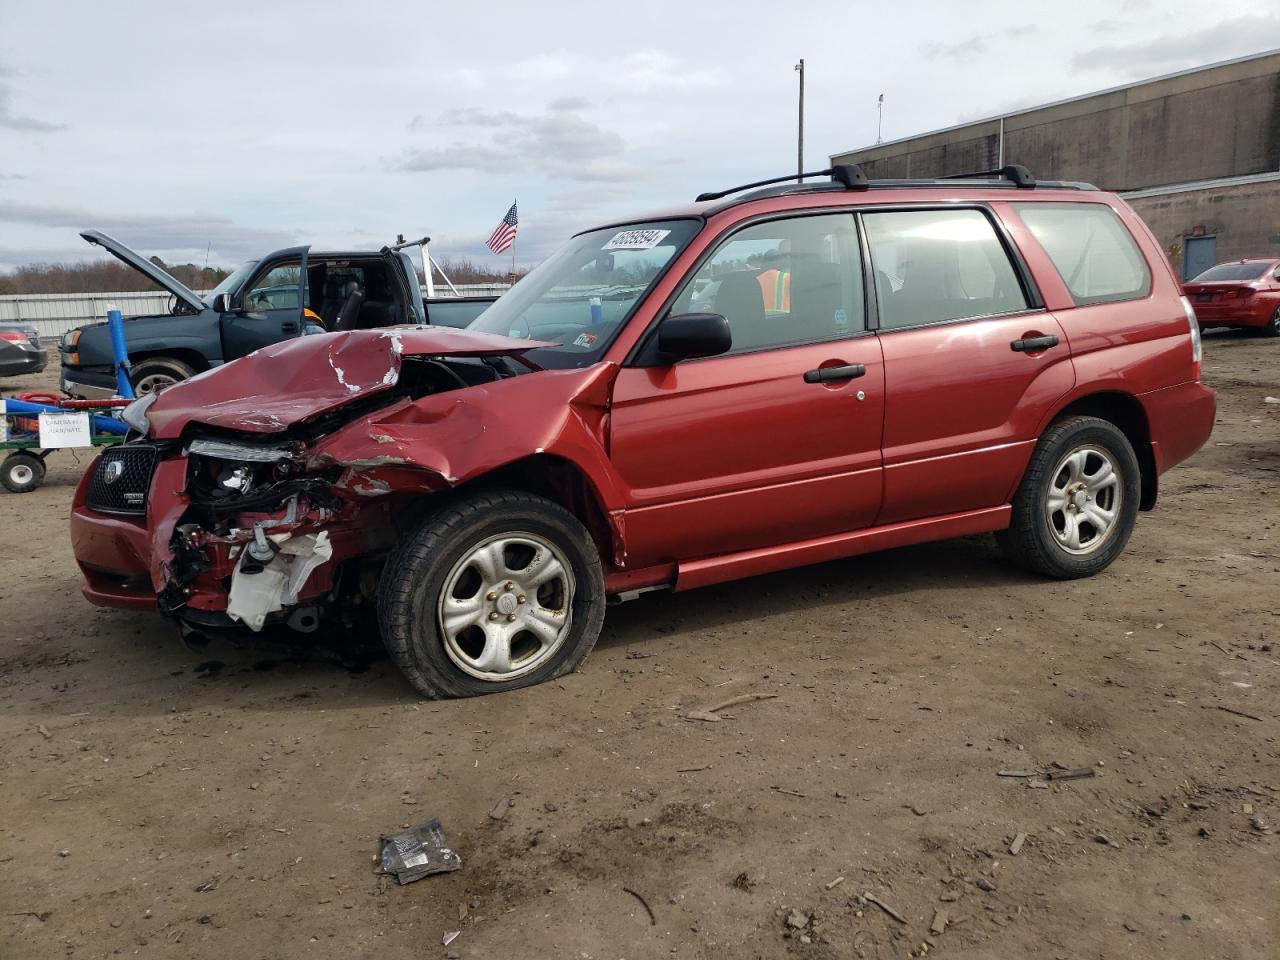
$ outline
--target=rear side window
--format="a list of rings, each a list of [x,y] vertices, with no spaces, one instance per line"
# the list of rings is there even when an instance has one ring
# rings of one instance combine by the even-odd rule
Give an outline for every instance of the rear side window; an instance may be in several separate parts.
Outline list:
[[[1092,203],[1017,203],[1013,207],[1047,253],[1069,290],[1076,304],[1080,306],[1142,298],[1150,292],[1151,277],[1148,266],[1128,230],[1108,205]]]
[[[1012,264],[989,219],[979,209],[867,212],[863,217],[874,272],[881,329],[893,329],[1022,311],[1029,306]]]

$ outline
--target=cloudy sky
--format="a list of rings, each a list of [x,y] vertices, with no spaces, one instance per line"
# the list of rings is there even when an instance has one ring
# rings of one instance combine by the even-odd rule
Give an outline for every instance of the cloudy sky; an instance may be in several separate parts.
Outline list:
[[[433,236],[435,253],[498,262],[482,244],[514,197],[520,200],[519,261],[534,263],[569,233],[601,218],[691,199],[697,192],[795,169],[796,60],[806,60],[806,161],[820,169],[831,153],[875,142],[877,94],[885,93],[885,140],[1280,46],[1280,13],[1274,0],[1236,0],[1226,8],[1189,0],[1084,0],[1025,3],[981,8],[952,2],[767,2],[709,0],[546,3],[332,2],[103,3],[53,0],[44,3],[0,2],[0,267],[94,256],[75,233],[93,226],[164,259],[229,265],[293,243],[374,248],[400,234]]]

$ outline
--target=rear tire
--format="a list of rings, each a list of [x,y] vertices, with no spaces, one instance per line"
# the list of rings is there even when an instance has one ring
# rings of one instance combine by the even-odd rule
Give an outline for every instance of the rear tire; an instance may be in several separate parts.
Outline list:
[[[185,362],[169,357],[152,357],[140,361],[132,367],[131,381],[137,396],[141,397],[153,392],[159,387],[183,381],[195,375],[196,371]]]
[[[1140,498],[1140,471],[1136,455],[1122,431],[1108,421],[1092,417],[1073,417],[1054,423],[1039,440],[1013,501],[1011,527],[997,534],[997,540],[1011,560],[1031,570],[1057,579],[1074,579],[1093,575],[1108,567],[1123,550],[1135,524]]]
[[[15,493],[23,493],[35,490],[42,484],[45,474],[45,465],[41,459],[31,454],[23,452],[15,452],[6,457],[0,464],[0,483],[9,491]]]
[[[516,490],[477,494],[441,508],[406,535],[386,563],[379,587],[379,621],[388,653],[417,691],[431,699],[475,696],[522,688],[574,671],[594,646],[602,625],[605,606],[603,574],[596,546],[580,521],[557,503]]]
[[[1267,324],[1260,331],[1263,336],[1275,338],[1280,336],[1280,307],[1277,307]]]

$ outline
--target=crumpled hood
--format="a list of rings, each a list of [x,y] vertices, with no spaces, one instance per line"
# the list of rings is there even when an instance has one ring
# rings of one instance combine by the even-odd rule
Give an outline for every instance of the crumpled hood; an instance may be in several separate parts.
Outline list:
[[[235,361],[163,389],[147,412],[154,438],[177,438],[190,422],[252,433],[276,433],[304,420],[392,387],[398,380],[402,356],[513,356],[548,343],[450,328],[405,326],[300,337],[266,347]]]

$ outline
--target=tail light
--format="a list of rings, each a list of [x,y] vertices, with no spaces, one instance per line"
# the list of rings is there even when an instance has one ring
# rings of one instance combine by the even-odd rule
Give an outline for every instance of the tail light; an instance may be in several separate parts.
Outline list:
[[[1255,293],[1255,289],[1251,287],[1239,287],[1235,292],[1235,297],[1238,299],[1242,299],[1250,297]]]
[[[1193,380],[1200,381],[1202,366],[1202,347],[1201,330],[1194,309],[1187,297],[1184,296],[1180,298],[1188,322],[1192,349],[1192,368]]]
[[[9,342],[24,343],[28,341],[27,335],[17,331],[0,331],[0,340],[4,340]]]

